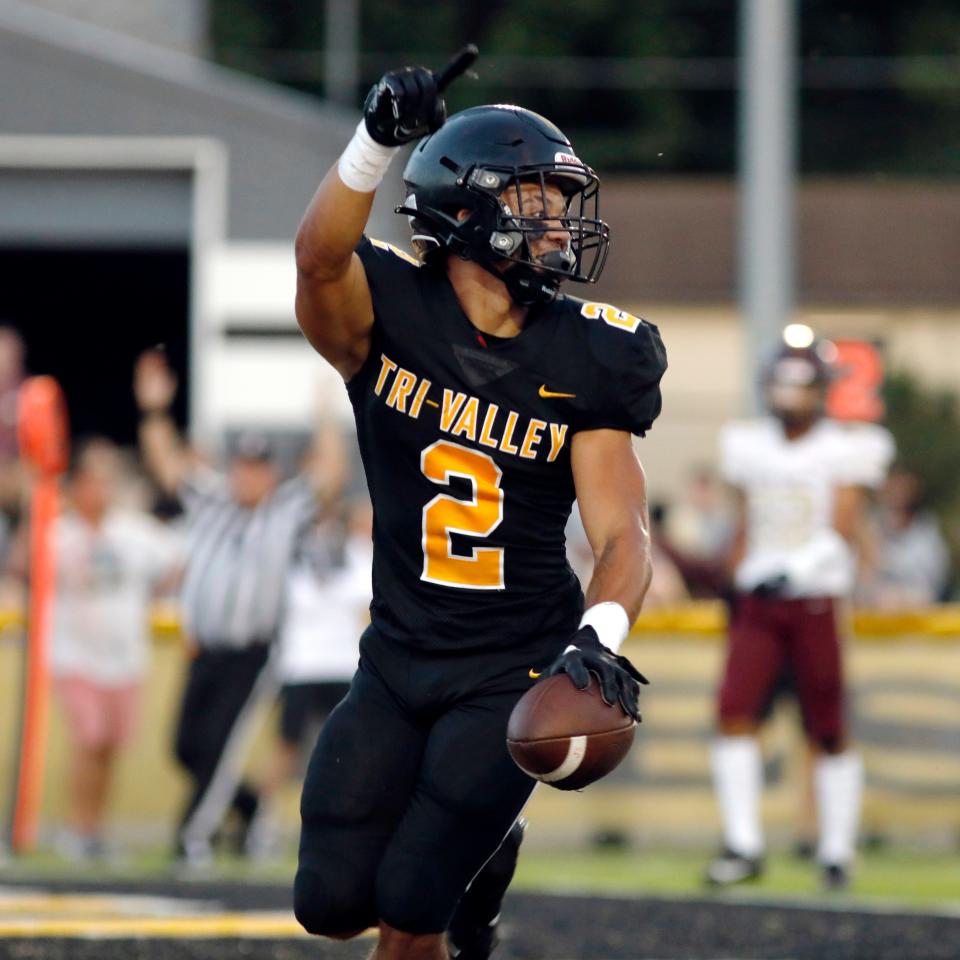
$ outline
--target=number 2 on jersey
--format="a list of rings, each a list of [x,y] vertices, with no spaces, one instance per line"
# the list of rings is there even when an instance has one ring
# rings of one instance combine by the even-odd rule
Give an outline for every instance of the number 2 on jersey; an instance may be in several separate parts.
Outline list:
[[[468,556],[453,555],[451,533],[480,538],[489,536],[503,520],[503,491],[500,485],[502,472],[490,455],[447,441],[438,441],[421,451],[421,472],[433,483],[448,487],[453,476],[465,478],[471,484],[471,498],[460,499],[441,492],[425,505],[422,516],[422,539],[424,562],[421,579],[433,583],[464,589],[490,590],[504,588],[503,548],[473,547]]]

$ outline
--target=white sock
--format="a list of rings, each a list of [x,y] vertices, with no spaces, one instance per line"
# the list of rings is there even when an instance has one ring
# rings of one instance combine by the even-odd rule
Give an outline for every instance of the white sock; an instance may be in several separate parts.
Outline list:
[[[751,736],[721,736],[714,741],[711,750],[711,766],[722,818],[724,845],[732,851],[746,857],[759,857],[764,847],[760,817],[760,804],[762,785],[762,760],[757,739]]]
[[[849,863],[853,857],[859,819],[864,776],[862,760],[858,754],[849,751],[836,755],[824,755],[818,758],[814,772],[814,778],[820,834],[818,852],[818,858],[821,863],[843,865]]]

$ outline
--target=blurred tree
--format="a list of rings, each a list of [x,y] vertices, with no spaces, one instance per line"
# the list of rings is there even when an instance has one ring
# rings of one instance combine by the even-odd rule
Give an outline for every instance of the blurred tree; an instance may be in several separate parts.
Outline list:
[[[922,476],[930,505],[937,510],[949,510],[960,507],[960,409],[957,394],[951,391],[933,389],[923,385],[914,375],[905,371],[897,371],[887,376],[884,388],[884,400],[886,407],[886,424],[896,438],[898,463]]]
[[[897,445],[897,463],[920,477],[923,481],[926,503],[939,517],[949,544],[955,571],[960,571],[960,422],[960,405],[956,392],[927,388],[910,372],[898,371],[887,376],[883,390],[886,409],[886,424],[893,434]],[[953,579],[955,588],[959,579],[956,573]]]
[[[517,100],[555,120],[573,139],[581,153],[602,170],[731,173],[735,164],[737,5],[733,0],[652,0],[627,4],[613,0],[489,0],[485,3],[414,3],[409,0],[360,0],[364,87],[386,69],[410,59],[437,65],[465,41],[477,42],[486,58],[479,61],[480,82],[451,88],[451,111],[479,102]],[[821,174],[960,175],[960,4],[955,0],[871,0],[798,0],[802,65],[800,165],[803,172]],[[219,62],[321,95],[324,0],[211,0],[211,46]]]

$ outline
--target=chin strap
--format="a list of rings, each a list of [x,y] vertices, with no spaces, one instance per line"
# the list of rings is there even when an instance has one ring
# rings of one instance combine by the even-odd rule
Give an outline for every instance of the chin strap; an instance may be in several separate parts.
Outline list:
[[[532,269],[520,265],[509,268],[505,273],[496,273],[505,284],[513,300],[518,304],[524,306],[532,306],[551,302],[558,296],[560,279],[555,277],[539,275]]]
[[[496,268],[504,263],[504,259],[495,257],[489,260],[479,258],[474,261],[486,269],[505,284],[513,300],[520,306],[532,306],[551,302],[557,297],[562,277],[553,273],[545,274],[524,263],[511,263],[504,272]],[[551,251],[539,258],[539,262],[551,270],[561,270],[565,273],[569,273],[575,265],[576,259],[572,251],[568,249]]]

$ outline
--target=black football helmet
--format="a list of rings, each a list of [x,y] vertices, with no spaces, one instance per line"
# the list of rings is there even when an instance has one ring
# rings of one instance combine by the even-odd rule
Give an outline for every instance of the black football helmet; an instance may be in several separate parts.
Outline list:
[[[492,105],[471,108],[453,115],[439,130],[421,140],[411,155],[403,174],[407,200],[395,210],[409,217],[414,233],[413,244],[426,262],[438,254],[451,254],[476,262],[505,282],[515,302],[526,305],[553,300],[563,280],[594,283],[601,274],[609,245],[609,226],[599,218],[599,180],[595,172],[578,159],[568,139],[554,124],[534,112],[512,105]],[[523,183],[540,184],[542,212],[535,216],[518,215],[501,197],[509,187],[518,191],[514,209],[521,212],[520,190]],[[531,251],[531,243],[550,229],[562,229],[570,235],[569,245],[536,258]],[[562,216],[547,217],[546,185],[553,184],[562,191],[566,204]]]

